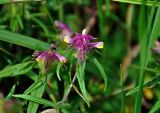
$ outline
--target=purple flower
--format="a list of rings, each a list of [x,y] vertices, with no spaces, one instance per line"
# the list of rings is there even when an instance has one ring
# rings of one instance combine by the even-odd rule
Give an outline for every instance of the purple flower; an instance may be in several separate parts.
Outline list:
[[[74,38],[72,38],[67,35],[65,36],[64,40],[66,43],[70,43],[71,44],[73,48],[77,50],[77,56],[79,60],[80,61],[84,61],[85,57],[89,50],[93,48],[93,47],[98,48],[103,48],[103,44],[104,46],[103,42],[89,42],[92,40],[97,39],[91,36],[86,34],[86,30],[85,28],[82,32],[82,34],[76,34],[72,37]]]
[[[64,24],[61,22],[57,20],[55,22],[55,26],[59,29],[61,33],[59,34],[61,34],[61,38],[64,39],[65,36],[70,36],[74,33],[72,31],[68,25]]]
[[[55,51],[55,47],[52,43],[51,47],[52,46],[50,50],[48,51],[46,51],[34,52],[32,56],[34,57],[37,62],[44,62],[45,68],[46,70],[48,66],[51,62],[58,60],[62,62],[62,63],[66,63],[67,59],[63,56],[62,56],[56,52]]]

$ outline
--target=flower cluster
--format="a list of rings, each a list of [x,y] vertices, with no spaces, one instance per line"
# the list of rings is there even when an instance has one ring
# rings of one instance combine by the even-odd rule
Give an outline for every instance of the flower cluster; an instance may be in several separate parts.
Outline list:
[[[93,37],[94,36],[88,35],[86,34],[86,30],[85,28],[82,32],[82,34],[76,33],[73,34],[73,32],[70,28],[70,27],[66,25],[59,21],[55,21],[55,23],[56,27],[60,30],[61,34],[60,32],[62,38],[64,41],[65,42],[71,44],[72,48],[76,50],[77,57],[79,62],[83,62],[85,59],[86,55],[89,51],[91,49],[95,47],[96,48],[103,48],[103,42],[92,42],[90,41],[97,39]],[[51,47],[52,48],[48,51],[46,51],[34,52],[33,55],[34,56],[36,61],[39,62],[43,61],[45,65],[45,68],[49,67],[47,66],[52,62],[50,61],[58,60],[62,62],[62,63],[66,63],[67,60],[66,59],[64,56],[62,56],[56,52],[55,53],[55,48],[56,48],[54,44],[52,44]]]
[[[88,35],[86,34],[86,30],[85,28],[82,32],[82,34],[75,33],[73,36],[71,36],[72,32],[70,28],[66,25],[61,22],[57,21],[56,20],[56,25],[59,29],[64,37],[63,37],[65,42],[68,43],[70,43],[75,50],[76,48],[77,53],[77,57],[80,62],[84,61],[85,59],[85,57],[89,50],[93,48],[93,47],[98,48],[103,48],[103,42],[89,42],[96,39],[96,38],[92,37],[94,36]],[[64,32],[65,30],[65,34]]]
[[[62,56],[56,52],[55,51],[56,48],[54,44],[51,44],[51,49],[48,51],[46,51],[34,52],[32,56],[34,57],[37,62],[44,62],[45,68],[46,70],[48,66],[52,61],[60,60],[58,61],[61,61],[62,63],[66,63],[67,61],[67,59],[63,56]]]
[[[70,43],[75,50],[76,48],[77,54],[77,58],[78,56],[79,61],[82,61],[80,62],[84,61],[85,57],[89,50],[93,48],[94,47],[99,48],[103,48],[103,42],[91,42],[89,41],[97,39],[91,36],[86,34],[86,30],[85,28],[82,32],[82,34],[75,34],[72,38],[66,35],[64,39],[64,40],[66,43]]]

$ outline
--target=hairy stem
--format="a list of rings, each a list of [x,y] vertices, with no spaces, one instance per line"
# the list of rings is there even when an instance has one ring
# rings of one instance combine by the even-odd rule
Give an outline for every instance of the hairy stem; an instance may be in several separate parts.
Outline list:
[[[61,103],[64,103],[67,99],[71,90],[76,79],[76,74],[74,74],[74,76],[70,85],[66,94],[63,98]]]

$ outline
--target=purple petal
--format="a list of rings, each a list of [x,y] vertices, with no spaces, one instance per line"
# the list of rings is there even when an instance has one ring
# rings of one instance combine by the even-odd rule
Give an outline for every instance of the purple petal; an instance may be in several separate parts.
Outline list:
[[[83,36],[85,39],[90,41],[91,40],[97,39],[90,35],[83,35]]]
[[[56,27],[61,31],[61,32],[62,37],[65,38],[63,37],[67,35],[70,36],[72,35],[72,31],[68,25],[64,24],[61,22],[57,20],[55,22]]]
[[[88,41],[96,39],[97,38],[92,37],[94,36],[88,35],[77,34],[72,38],[79,39],[80,39]]]
[[[62,63],[66,63],[67,61],[67,59],[63,56],[59,55],[58,53],[54,53],[54,54]]]
[[[95,42],[93,43],[89,43],[88,45],[90,48],[95,47],[100,49],[103,48],[104,44],[103,42]]]
[[[32,56],[34,57],[38,57],[39,56],[41,52],[37,52],[37,51],[33,53]]]
[[[48,54],[48,52],[44,51],[43,52],[39,52],[41,53],[37,56],[36,61],[40,61],[44,59]]]

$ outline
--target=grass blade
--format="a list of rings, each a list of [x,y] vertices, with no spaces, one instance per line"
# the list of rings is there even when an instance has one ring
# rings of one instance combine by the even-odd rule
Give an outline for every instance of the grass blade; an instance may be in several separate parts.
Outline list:
[[[38,81],[40,82],[36,82],[31,85],[31,86],[23,93],[27,95],[34,91],[36,89],[40,87],[43,83],[43,81]]]
[[[8,42],[19,45],[25,47],[35,50],[48,50],[50,49],[50,45],[46,43],[36,39],[30,37],[15,33],[11,32],[6,30],[0,29],[0,40],[7,42]]]
[[[160,107],[160,100],[158,100],[154,105],[149,112],[150,113],[155,113]]]
[[[34,2],[40,2],[42,0],[13,0],[15,1],[9,0],[0,0],[0,4],[7,4],[20,3],[26,3],[29,2],[27,3]]]
[[[133,4],[142,5],[143,4],[143,0],[112,0],[115,1],[120,2]],[[152,1],[146,0],[146,3],[143,5],[150,6],[154,6],[154,1]],[[160,2],[156,2],[155,6],[157,6],[157,8],[160,4]]]
[[[134,109],[134,113],[140,113],[141,109],[141,103],[142,95],[143,85],[145,76],[144,72],[145,74],[145,69],[147,68],[148,62],[149,61],[151,52],[150,51],[151,46],[156,39],[157,41],[158,35],[156,34],[160,34],[158,32],[160,29],[158,29],[160,25],[159,21],[157,20],[160,19],[160,5],[159,7],[156,15],[156,19],[155,19],[151,34],[150,36],[149,32],[151,27],[150,28],[151,24],[150,23],[152,22],[153,16],[152,18],[153,14],[152,13],[150,14],[149,23],[147,27],[146,31],[144,31],[145,25],[144,27],[143,23],[146,19],[144,14],[144,6],[143,6],[140,14],[139,29],[140,27],[139,36],[141,49],[141,53],[140,58],[141,64],[140,77],[138,86],[139,88],[138,92],[136,96],[135,106]],[[149,42],[147,42],[148,39],[146,38],[150,37]],[[154,10],[155,8],[153,5],[152,9]],[[156,2],[156,1],[157,0],[153,1]]]
[[[159,23],[160,17],[160,5],[159,5],[156,15],[153,27],[150,38],[148,46],[148,50],[149,52],[151,48],[153,44],[158,38],[160,30],[160,21]],[[149,56],[150,59],[151,54],[151,52],[148,53],[150,53]],[[155,9],[154,6],[153,8]],[[154,0],[156,1],[158,0]],[[149,59],[148,59],[148,60],[149,60]]]

